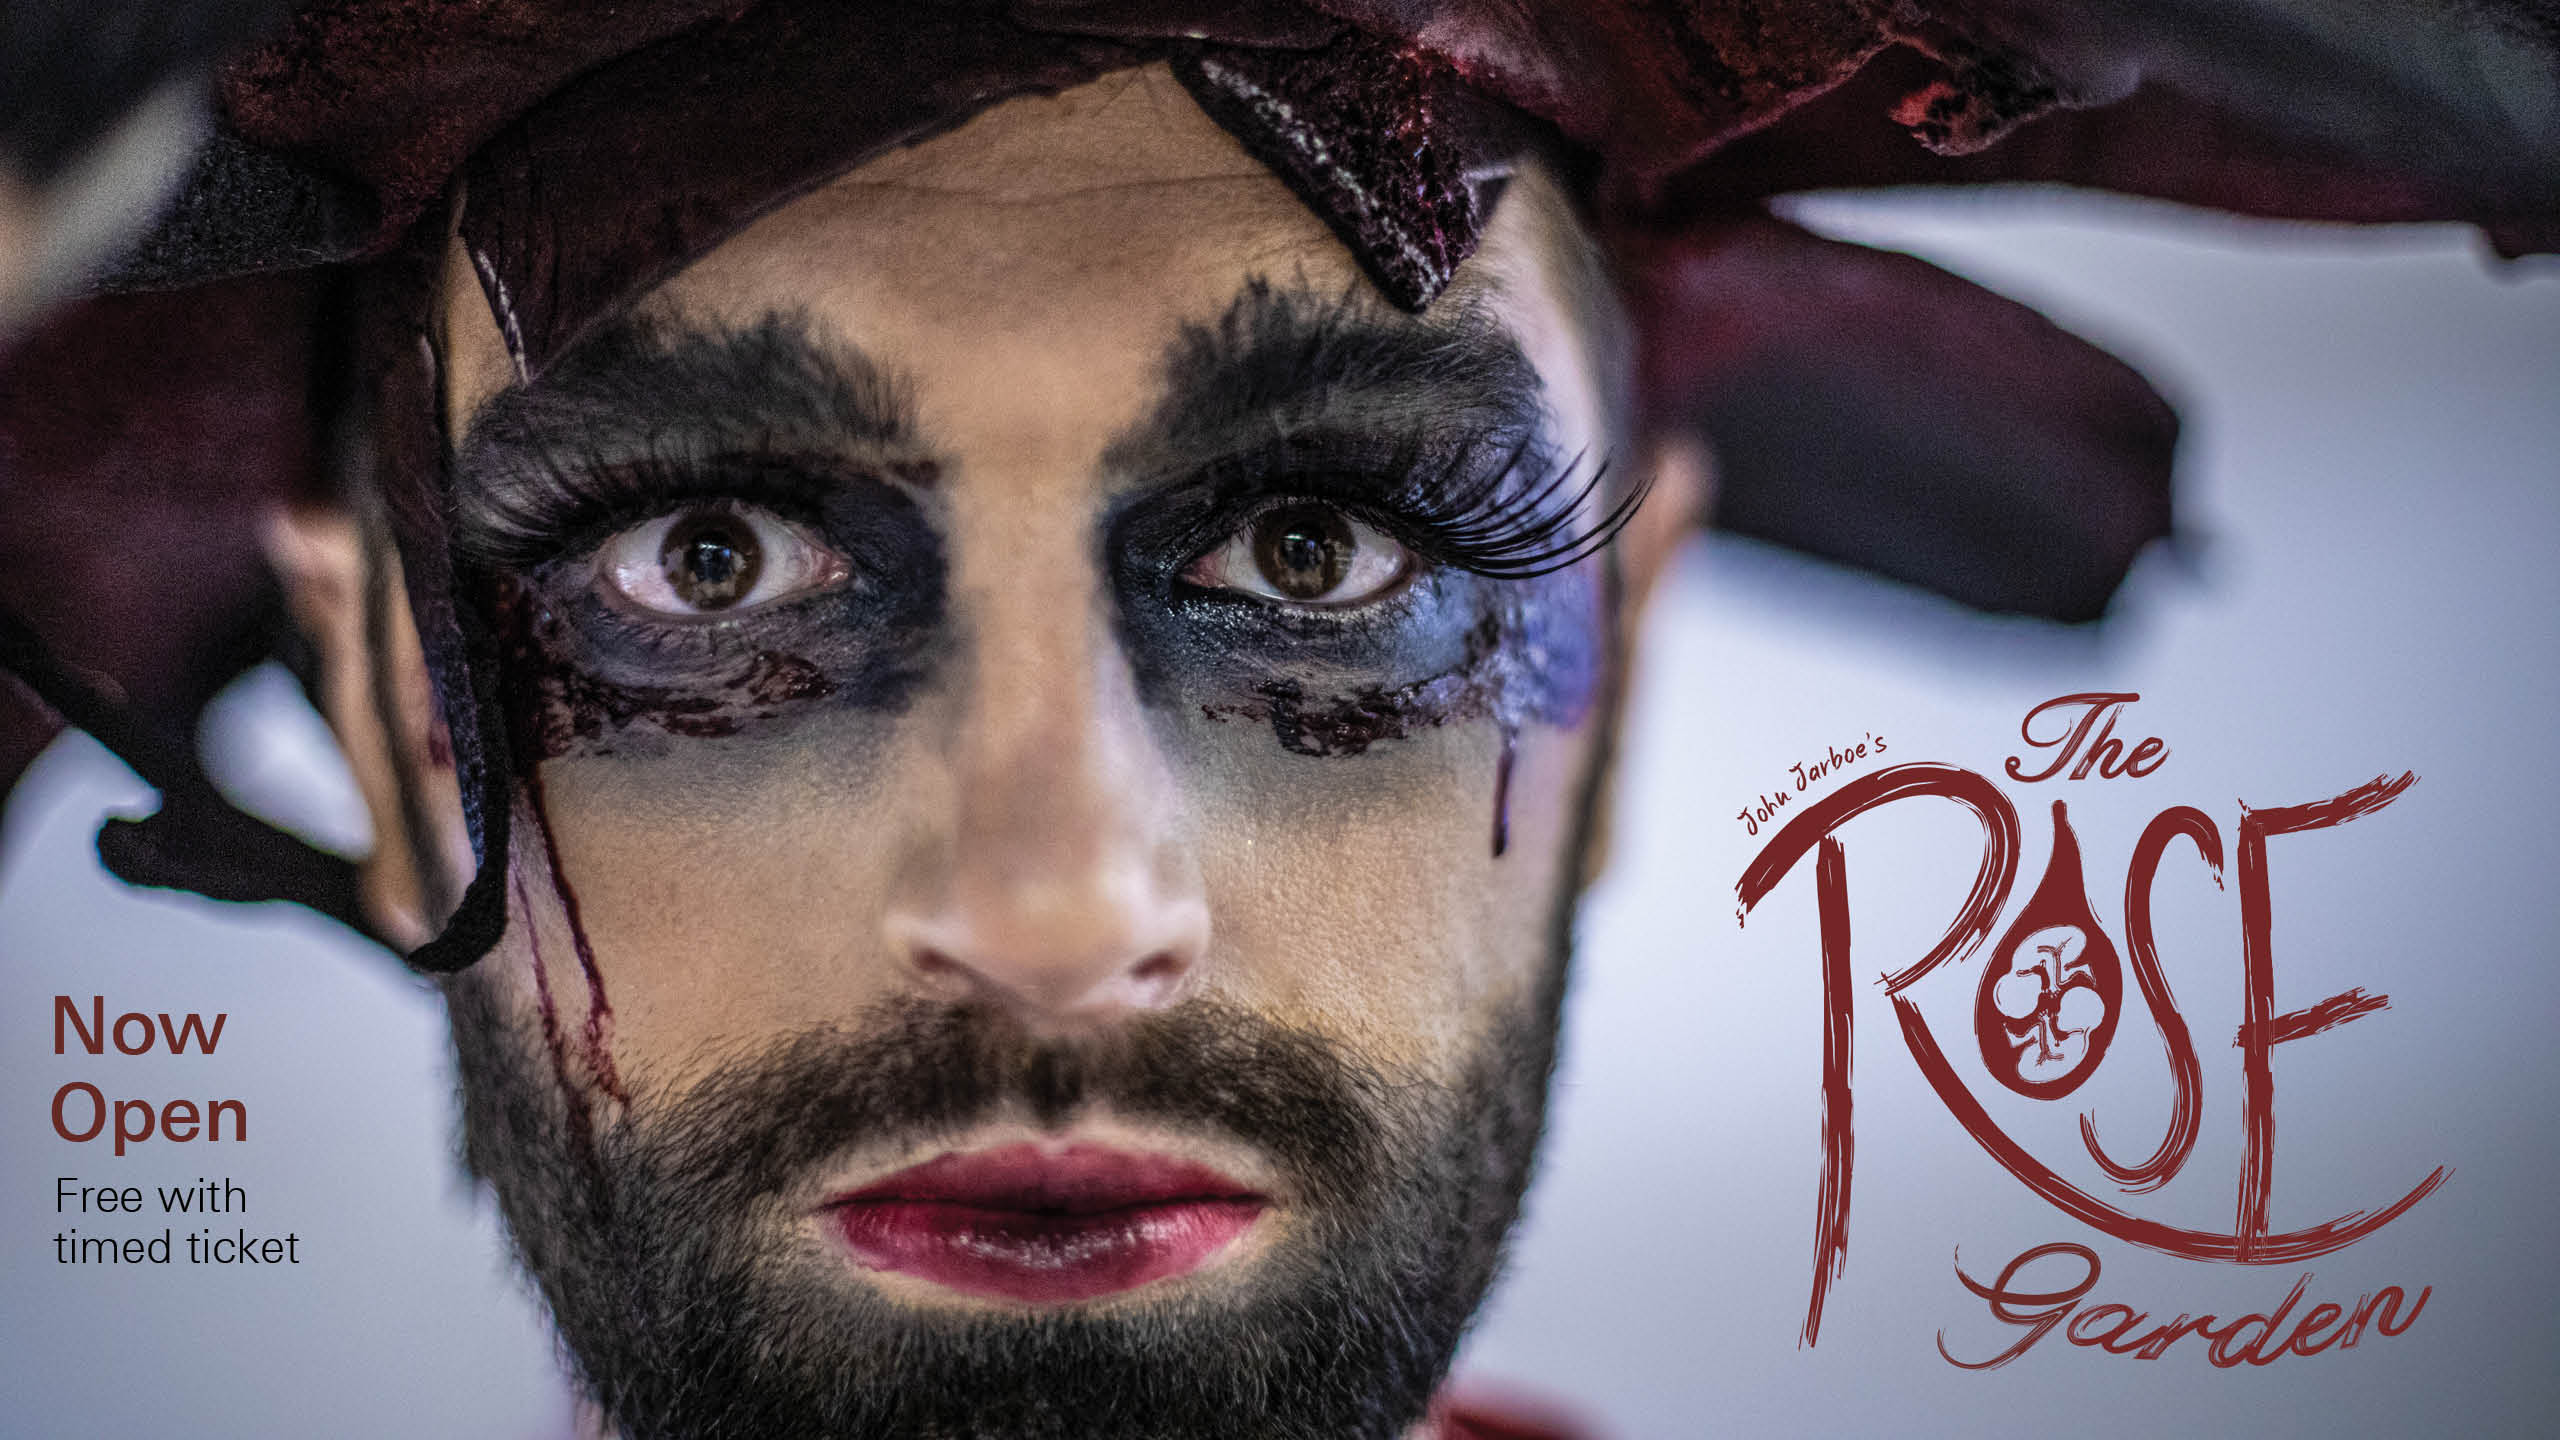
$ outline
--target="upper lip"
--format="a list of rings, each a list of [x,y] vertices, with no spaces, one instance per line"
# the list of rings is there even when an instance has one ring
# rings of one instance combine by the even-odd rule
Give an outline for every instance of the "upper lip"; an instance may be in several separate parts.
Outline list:
[[[826,1201],[829,1206],[871,1203],[934,1203],[1052,1215],[1100,1214],[1118,1210],[1192,1202],[1262,1200],[1253,1188],[1201,1163],[1166,1154],[1128,1151],[1093,1143],[1048,1144],[1024,1142],[975,1151],[947,1153]]]

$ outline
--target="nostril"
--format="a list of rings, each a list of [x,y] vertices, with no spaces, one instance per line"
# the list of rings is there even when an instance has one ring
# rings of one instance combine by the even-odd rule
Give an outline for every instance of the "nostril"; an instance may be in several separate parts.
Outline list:
[[[968,949],[919,944],[908,950],[913,974],[928,988],[952,998],[1001,997],[1045,1010],[1081,1010],[1099,1001],[1113,967],[1085,963],[1052,964],[1045,958],[1014,954],[974,961]],[[1169,1001],[1191,968],[1181,946],[1153,950],[1135,963],[1119,969],[1119,1002],[1151,1007]]]

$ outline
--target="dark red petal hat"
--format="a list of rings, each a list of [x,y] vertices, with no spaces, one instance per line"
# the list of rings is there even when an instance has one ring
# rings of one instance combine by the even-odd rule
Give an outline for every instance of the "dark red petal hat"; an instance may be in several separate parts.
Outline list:
[[[261,514],[294,497],[377,496],[392,524],[456,758],[480,873],[419,968],[459,969],[497,939],[511,777],[478,588],[445,546],[445,442],[425,313],[451,214],[521,373],[534,374],[597,321],[762,213],[884,151],[940,133],[998,101],[1157,61],[1332,228],[1388,298],[1421,310],[1473,250],[1499,179],[1532,147],[1558,161],[1615,254],[1640,332],[1639,410],[1650,428],[1703,430],[1718,455],[1715,523],[1994,609],[2076,622],[2099,618],[2139,550],[2168,533],[2176,416],[2140,373],[2029,311],[1915,259],[1820,239],[1771,214],[1771,198],[1819,187],[2017,182],[2073,183],[2254,215],[2346,222],[2465,221],[2507,255],[2560,250],[2560,6],[2549,0],[2215,0],[1772,0],[1746,5],[1683,0],[627,0],[609,8],[530,0],[317,0],[217,73],[215,130],[162,221],[75,303],[0,354],[0,671],[0,781],[11,781],[64,721],[95,732],[164,792],[162,814],[101,834],[102,853],[128,879],[241,899],[292,898],[361,925],[347,867],[225,806],[191,758],[197,712],[242,665],[291,646],[256,539]],[[0,105],[0,164],[75,151],[69,103],[23,114]],[[171,26],[173,65],[203,52],[220,25]],[[202,8],[236,28],[253,3]]]

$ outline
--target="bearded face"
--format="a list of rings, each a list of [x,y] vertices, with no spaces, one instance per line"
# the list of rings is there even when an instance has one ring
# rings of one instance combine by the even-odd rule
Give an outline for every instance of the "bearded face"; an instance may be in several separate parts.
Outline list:
[[[1598,274],[1567,206],[1534,168],[1515,180],[1451,289],[1419,316],[1384,303],[1320,222],[1155,70],[1009,104],[786,205],[704,256],[526,380],[461,252],[443,306],[459,547],[489,583],[517,775],[506,942],[450,987],[473,1166],[492,1183],[603,1417],[624,1436],[1399,1436],[1418,1422],[1489,1282],[1531,1166],[1609,724],[1629,579],[1610,543],[1642,487],[1612,471]]]

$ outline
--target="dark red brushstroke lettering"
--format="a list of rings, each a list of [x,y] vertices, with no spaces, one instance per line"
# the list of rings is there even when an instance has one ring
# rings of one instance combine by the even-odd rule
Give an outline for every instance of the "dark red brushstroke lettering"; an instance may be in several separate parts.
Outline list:
[[[2368,1320],[2387,1337],[2397,1337],[2415,1323],[2431,1295],[2432,1286],[2423,1287],[2406,1318],[2395,1327],[2392,1322],[2399,1318],[2398,1306],[2407,1296],[2398,1286],[2387,1286],[2368,1297],[2361,1297],[2348,1323],[2341,1330],[2342,1348],[2351,1348],[2359,1341]]]
[[[1813,803],[1777,832],[1752,860],[1737,883],[1737,924],[1744,923],[1751,911],[1816,843],[1858,814],[1905,799],[1928,795],[1951,800],[1973,811],[1985,828],[1985,846],[1975,883],[1945,934],[1917,963],[1880,980],[1889,994],[1906,988],[1947,961],[1969,954],[1985,940],[2015,878],[2020,823],[2013,807],[1994,785],[1976,773],[1937,763],[1915,763],[1891,768],[1854,780],[1821,801]]]
[[[2274,1138],[2272,1046],[2279,1041],[2318,1031],[2300,1028],[2308,1017],[2347,1000],[2334,1024],[2381,1007],[2377,1003],[2359,1008],[2346,996],[2332,997],[2306,1011],[2273,1016],[2272,907],[2267,875],[2267,837],[2336,826],[2382,809],[2416,782],[2412,771],[2395,778],[2381,777],[2326,801],[2262,810],[2241,806],[2238,859],[2243,936],[2244,1014],[2237,1041],[2243,1056],[2243,1113],[2244,1143],[2235,1228],[2236,1258],[2246,1263],[2269,1263],[2280,1238],[2266,1237]],[[2446,1172],[2440,1167],[2402,1205],[2430,1191]]]
[[[1990,1285],[1975,1280],[1956,1262],[1958,1282],[1987,1305],[1994,1320],[2027,1330],[2010,1348],[1981,1361],[1958,1360],[1947,1347],[1944,1330],[1938,1333],[1938,1352],[1951,1364],[1967,1370],[1993,1370],[2013,1361],[2059,1327],[2069,1344],[2148,1361],[2159,1359],[2189,1334],[2208,1342],[2206,1357],[2215,1368],[2264,1367],[2288,1355],[2311,1356],[2333,1347],[2353,1348],[2369,1322],[2387,1336],[2404,1334],[2422,1313],[2433,1287],[2423,1287],[2404,1317],[2400,1309],[2409,1297],[2396,1285],[2360,1298],[2352,1313],[2333,1303],[2317,1303],[2287,1330],[2286,1323],[2307,1292],[2313,1275],[2302,1273],[2275,1309],[2221,1321],[2214,1315],[2181,1315],[2143,1331],[2150,1314],[2116,1302],[2074,1310],[2098,1281],[2101,1265],[2093,1249],[2067,1241],[2033,1247],[2010,1261]],[[2061,1289],[2029,1291],[2016,1288],[2018,1272],[2047,1255],[2073,1255],[2086,1268],[2080,1280]],[[2321,1335],[2344,1315],[2348,1323]]]
[[[2356,1210],[2313,1225],[2270,1235],[2264,1221],[2272,1142],[2270,1047],[2381,1009],[2384,999],[2352,991],[2288,1015],[2272,1016],[2271,910],[2264,871],[2264,836],[2337,824],[2382,807],[2415,780],[2378,781],[2324,803],[2243,813],[2240,859],[2248,1006],[2239,1042],[2251,1069],[2238,1224],[2227,1234],[2169,1225],[2116,1209],[2054,1173],[1996,1124],[1950,1063],[1917,1007],[1900,993],[1943,964],[1979,949],[2015,881],[2018,823],[2015,810],[1987,779],[1956,767],[1914,763],[1864,777],[1806,808],[1769,840],[1736,882],[1739,923],[1810,850],[1822,849],[1816,879],[1825,972],[1824,1164],[1817,1210],[1816,1272],[1801,1344],[1814,1343],[1831,1278],[1844,1267],[1852,1156],[1849,1118],[1852,1011],[1833,979],[1850,963],[1845,855],[1832,832],[1861,813],[1903,799],[1929,794],[1965,805],[1985,827],[1985,850],[1972,888],[1944,935],[1914,965],[1880,977],[1914,1062],[1950,1113],[1992,1158],[2055,1208],[2119,1240],[2183,1258],[2246,1264],[2294,1263],[2343,1248],[2384,1227],[2435,1191],[2451,1173],[2439,1165],[2403,1196],[2377,1211]],[[2155,1189],[2180,1169],[2193,1147],[2200,1109],[2200,1067],[2158,961],[2149,908],[2151,886],[2168,843],[2184,835],[2220,880],[2221,842],[2209,818],[2189,807],[2176,807],[2147,826],[2127,878],[2127,916],[2137,978],[2168,1053],[2175,1084],[2171,1117],[2158,1150],[2138,1166],[2118,1166],[2099,1150],[2092,1121],[2083,1116],[2083,1139],[2104,1169],[2129,1191]],[[2141,1344],[2164,1346],[2194,1328],[2184,1316]]]
[[[2094,1287],[2101,1269],[2099,1258],[2089,1247],[2071,1242],[2052,1242],[2026,1250],[2006,1263],[1993,1285],[1985,1286],[1962,1271],[1960,1251],[1956,1263],[1957,1278],[1964,1287],[1987,1302],[1994,1317],[2007,1324],[2027,1327],[2027,1333],[2004,1351],[1985,1360],[1970,1362],[1956,1359],[1947,1349],[1943,1329],[1936,1335],[1939,1354],[1951,1364],[1967,1370],[1992,1370],[2010,1363],[2065,1320],[2080,1299]],[[2047,1255],[2069,1255],[2081,1261],[2086,1270],[2076,1284],[2045,1292],[2020,1292],[2010,1288],[2020,1270]]]
[[[2202,856],[2218,889],[2222,887],[2223,853],[2217,826],[2195,807],[2177,806],[2156,815],[2139,838],[2128,868],[2124,909],[2130,962],[2137,985],[2163,1044],[2173,1088],[2170,1117],[2158,1148],[2145,1160],[2127,1167],[2112,1160],[2098,1142],[2093,1115],[2084,1111],[2079,1120],[2087,1152],[2112,1181],[2130,1194],[2159,1189],[2178,1173],[2192,1151],[2198,1132],[2202,1102],[2200,1060],[2158,959],[2151,906],[2156,874],[2171,841],[2186,837]]]
[[[1845,1269],[1850,1197],[1849,1179],[1853,1156],[1852,1094],[1853,994],[1849,965],[1850,925],[1844,849],[1835,836],[1822,837],[1816,868],[1823,971],[1822,1165],[1816,1216],[1816,1242],[1813,1287],[1799,1346],[1815,1345],[1829,1285]]]
[[[1853,1158],[1849,1122],[1850,1072],[1853,1013],[1847,984],[1832,985],[1832,966],[1846,973],[1849,949],[1844,856],[1831,832],[1859,814],[1907,798],[1936,795],[1971,809],[1985,828],[1985,848],[1974,886],[1943,937],[1918,963],[1882,980],[1889,993],[1916,981],[1949,958],[1969,953],[1985,939],[2015,877],[2018,829],[2017,814],[1997,788],[1977,774],[1947,765],[1920,763],[1889,768],[1857,779],[1804,810],[1775,834],[1749,864],[1737,884],[1737,924],[1818,842],[1825,850],[1816,877],[1826,971],[1824,1164],[1818,1203],[1816,1272],[1800,1344],[1814,1344],[1831,1277],[1844,1267]]]
[[[2318,1034],[2357,1018],[2389,1008],[2388,995],[2368,996],[2360,986],[2330,997],[2314,1006],[2275,1017],[2267,1025],[2267,1040],[2270,1045],[2292,1041]],[[2235,1045],[2245,1044],[2243,1039],[2235,1037]]]
[[[2074,1218],[2126,1242],[2190,1259],[2259,1264],[2294,1263],[2338,1250],[2380,1229],[2433,1192],[2450,1172],[2439,1166],[2407,1194],[2378,1212],[2355,1211],[2314,1226],[2274,1235],[2261,1234],[2245,1248],[2239,1236],[2177,1227],[2127,1214],[2095,1199],[2033,1158],[1991,1120],[1941,1051],[1916,1007],[1897,995],[1892,1000],[1907,1045],[1924,1076],[1955,1117],[1991,1157],[2040,1196]]]
[[[552,888],[561,905],[588,992],[589,1005],[584,1030],[585,1052],[600,1089],[617,1101],[629,1102],[610,1052],[611,1009],[590,940],[584,927],[576,892],[566,877],[538,773],[527,773],[525,789],[542,841]]]
[[[2135,692],[2079,692],[2050,699],[2030,709],[2020,722],[2020,736],[2030,748],[2057,750],[2051,764],[2033,775],[2025,773],[2021,757],[2008,757],[2003,768],[2010,779],[2029,784],[2057,777],[2076,755],[2081,759],[2068,778],[2074,780],[2086,779],[2094,765],[2103,779],[2129,774],[2138,779],[2155,772],[2168,756],[2167,748],[2154,739],[2145,740],[2126,758],[2123,743],[2112,738],[2113,724],[2123,708],[2141,697]],[[2079,719],[2061,735],[2039,741],[2032,732],[2035,721],[2050,710],[2085,707]],[[2089,743],[2091,730],[2103,722],[2095,741]]]
[[[2122,966],[2116,951],[2092,912],[2077,839],[2068,821],[2066,801],[2056,800],[2052,805],[2053,843],[2045,872],[1994,951],[1977,986],[1973,1017],[1978,1049],[1987,1071],[2007,1089],[2036,1100],[2056,1100],[2070,1095],[2102,1064],[2120,1019],[2123,987]],[[2038,994],[2025,1014],[2013,1017],[1999,1008],[2004,987],[2033,980]],[[2099,1016],[2092,1024],[2072,1000],[2094,1000]]]

